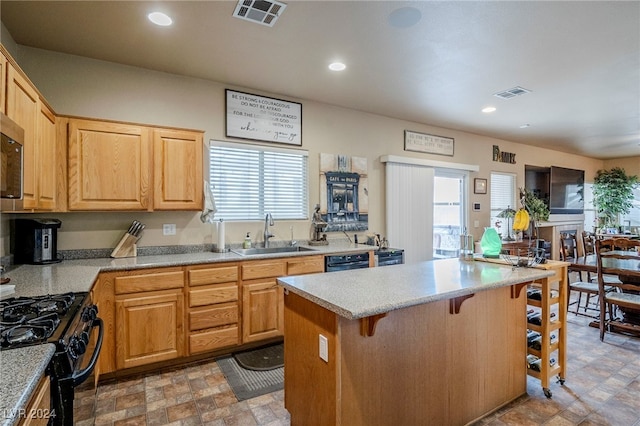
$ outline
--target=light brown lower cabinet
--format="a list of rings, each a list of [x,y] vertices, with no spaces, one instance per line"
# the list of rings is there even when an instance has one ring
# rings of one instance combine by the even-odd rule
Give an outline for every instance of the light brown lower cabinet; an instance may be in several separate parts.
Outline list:
[[[129,368],[161,361],[176,359],[184,355],[184,297],[181,289],[149,294],[130,295],[116,300],[116,364],[118,369]]]
[[[184,272],[182,267],[172,267],[138,271],[129,271],[113,276],[115,296],[115,355],[117,370],[180,358],[185,355],[184,344],[185,329],[184,324]]]
[[[221,264],[217,265],[201,265],[187,268],[187,287],[189,311],[188,316],[188,346],[190,355],[239,345],[240,341],[238,296],[239,292],[238,283],[238,264]]]
[[[243,284],[243,343],[253,342],[267,339],[275,337],[282,336],[284,331],[284,296],[283,289],[277,285],[276,278],[270,278]]]
[[[321,272],[324,270],[324,256],[303,256],[297,257],[268,260],[262,260],[243,262],[241,266],[242,284],[242,343],[248,343],[283,336],[284,330],[284,289],[277,284],[277,277],[289,275],[298,275]]]
[[[324,260],[322,255],[276,258],[276,259],[220,263],[123,271],[101,273],[92,290],[94,303],[98,305],[99,315],[104,321],[104,337],[96,375],[112,374],[120,370],[228,349],[229,351],[242,345],[283,336],[284,306],[283,290],[276,282],[278,276],[323,272]]]
[[[48,376],[43,376],[40,380],[28,403],[23,416],[22,415],[18,423],[21,426],[43,426],[47,425],[49,420],[54,413],[51,412],[50,393],[50,380]]]

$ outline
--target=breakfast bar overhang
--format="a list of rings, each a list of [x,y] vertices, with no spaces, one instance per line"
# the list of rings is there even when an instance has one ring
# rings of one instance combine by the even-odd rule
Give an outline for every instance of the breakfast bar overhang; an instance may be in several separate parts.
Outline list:
[[[473,421],[526,393],[527,368],[526,363],[526,284],[553,275],[553,271],[530,268],[513,268],[509,266],[482,262],[447,259],[406,265],[279,278],[278,283],[285,288],[285,408],[291,413],[291,425],[463,425]]]

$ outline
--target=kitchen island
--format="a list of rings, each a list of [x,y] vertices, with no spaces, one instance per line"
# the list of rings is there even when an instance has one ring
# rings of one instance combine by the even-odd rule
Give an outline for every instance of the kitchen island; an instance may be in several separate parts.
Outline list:
[[[526,292],[522,291],[527,283],[553,275],[552,271],[507,266],[489,263],[448,259],[414,264],[282,278],[277,281],[285,288],[285,407],[290,412],[292,425],[318,424],[329,425],[379,425],[400,424],[423,425],[460,425],[469,423],[526,393]]]

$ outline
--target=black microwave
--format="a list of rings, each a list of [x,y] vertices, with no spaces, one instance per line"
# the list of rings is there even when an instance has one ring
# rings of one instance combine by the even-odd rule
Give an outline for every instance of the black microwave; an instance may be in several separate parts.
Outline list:
[[[1,123],[1,127],[0,146],[1,150],[0,165],[0,198],[1,202],[0,207],[0,211],[14,211],[22,209],[23,189],[23,146],[24,130],[4,114],[0,113]]]

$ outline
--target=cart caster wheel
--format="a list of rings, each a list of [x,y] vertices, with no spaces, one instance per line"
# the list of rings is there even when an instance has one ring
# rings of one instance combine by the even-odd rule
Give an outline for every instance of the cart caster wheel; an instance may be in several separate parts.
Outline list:
[[[560,385],[564,385],[565,383],[565,379],[559,378],[558,382],[559,382]]]
[[[543,391],[545,395],[547,398],[551,398],[552,396],[552,395],[551,391],[547,388],[543,388]]]

